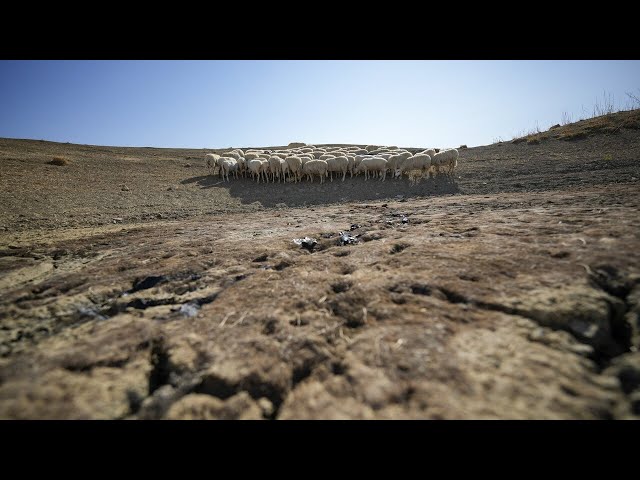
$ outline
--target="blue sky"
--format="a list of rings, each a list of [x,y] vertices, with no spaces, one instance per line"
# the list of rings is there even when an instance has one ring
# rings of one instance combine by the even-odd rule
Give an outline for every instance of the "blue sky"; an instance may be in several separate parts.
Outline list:
[[[281,145],[296,141],[311,143],[345,143],[448,147],[487,145],[500,137],[505,140],[539,126],[542,130],[560,122],[564,111],[575,119],[590,115],[595,101],[603,101],[603,91],[612,96],[617,108],[628,105],[627,91],[640,95],[640,61],[261,61],[0,61],[0,137],[25,138],[98,145],[210,148]]]

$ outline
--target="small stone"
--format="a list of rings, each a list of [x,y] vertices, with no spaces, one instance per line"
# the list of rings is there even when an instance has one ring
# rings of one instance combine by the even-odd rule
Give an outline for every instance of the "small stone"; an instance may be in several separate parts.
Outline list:
[[[594,351],[593,347],[587,344],[578,343],[571,346],[570,349],[572,352],[582,356],[589,357],[593,355]]]
[[[257,403],[261,410],[264,417],[270,417],[274,412],[274,407],[271,401],[264,397],[263,397],[259,399]]]
[[[541,328],[537,328],[531,332],[528,337],[530,341],[540,341],[544,336],[544,330]]]
[[[181,305],[181,306],[179,310],[181,314],[182,314],[188,317],[193,317],[197,315],[198,313],[199,307],[197,303],[195,302],[191,302]]]

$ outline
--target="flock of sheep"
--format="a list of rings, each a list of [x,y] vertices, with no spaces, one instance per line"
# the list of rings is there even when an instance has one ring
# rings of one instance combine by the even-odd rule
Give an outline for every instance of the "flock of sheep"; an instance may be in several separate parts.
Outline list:
[[[451,177],[457,165],[459,153],[456,149],[429,149],[413,154],[406,150],[395,147],[386,147],[368,146],[364,148],[356,147],[317,147],[307,146],[299,148],[292,148],[284,150],[248,150],[234,149],[222,155],[211,153],[205,155],[207,169],[214,175],[218,169],[218,175],[228,181],[230,177],[249,176],[257,182],[293,181],[297,183],[305,177],[312,182],[315,175],[320,177],[321,184],[326,176],[333,180],[333,174],[342,175],[343,182],[348,172],[352,176],[364,173],[365,179],[378,177],[384,182],[388,171],[395,179],[412,172],[434,176],[443,174]]]

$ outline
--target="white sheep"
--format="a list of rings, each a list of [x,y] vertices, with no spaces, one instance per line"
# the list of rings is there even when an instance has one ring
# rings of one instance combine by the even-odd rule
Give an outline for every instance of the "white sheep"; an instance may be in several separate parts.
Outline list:
[[[283,183],[284,182],[286,182],[286,176],[288,172],[289,174],[289,168],[287,162],[283,159],[278,157],[280,162],[280,170],[282,174]],[[277,181],[280,182],[280,176]]]
[[[256,180],[259,184],[262,167],[262,161],[258,159],[254,159],[247,162],[247,169],[251,174],[252,178]]]
[[[348,170],[350,174],[350,178],[353,178],[354,173],[355,169],[355,156],[353,155],[347,155],[346,157],[348,160]]]
[[[218,164],[217,163],[220,157],[221,156],[213,153],[206,153],[205,156],[206,166],[207,170],[211,172],[212,176],[215,172],[215,169]]]
[[[220,165],[222,172],[222,177],[228,181],[229,181],[229,173],[233,173],[236,179],[238,178],[238,165],[237,161],[233,158],[225,157],[220,160]]]
[[[408,157],[398,162],[398,163],[394,172],[397,178],[398,177],[405,173],[416,170],[418,170],[421,172],[428,171],[431,165],[431,156],[424,154],[416,154],[416,155]]]
[[[328,167],[327,162],[323,160],[312,160],[305,163],[302,168],[302,173],[307,176],[307,178],[313,183],[313,175],[320,175],[320,183],[322,184],[327,173]]]
[[[369,172],[381,172],[382,182],[386,178],[387,162],[384,158],[374,156],[370,156],[362,159],[357,168],[357,172],[364,171],[365,175],[365,182],[369,176]]]
[[[281,163],[281,159],[279,156],[271,155],[268,160],[270,173],[272,177],[272,183],[275,183],[276,176],[278,179],[278,183],[280,180],[280,174],[282,171]]]
[[[319,160],[321,160],[325,161],[331,158],[334,158],[336,155],[332,153],[331,154],[327,153],[325,153],[319,157]]]
[[[238,171],[241,176],[245,177],[246,175],[246,160],[244,157],[240,157],[240,158],[236,160],[238,167]]]
[[[262,158],[258,158],[257,160],[261,162],[261,169],[260,173],[264,179],[265,183],[268,183],[268,175],[270,171],[270,164],[268,159]]]
[[[363,159],[373,157],[370,155],[365,154],[363,155],[357,155],[355,156],[354,165],[354,170],[356,174],[359,173],[360,170],[358,168]]]
[[[459,154],[458,150],[454,148],[454,149],[441,150],[432,157],[432,164],[435,166],[436,174],[440,174],[440,170],[443,169],[447,175],[451,175],[456,167]]]
[[[249,151],[245,154],[244,158],[248,161],[253,160],[257,158],[259,158],[260,152]]]
[[[348,169],[349,161],[346,156],[338,156],[336,157],[330,158],[326,160],[328,166],[327,171],[329,172],[331,181],[332,181],[332,172],[338,172],[344,174],[342,179],[343,183]]]
[[[237,160],[244,157],[244,155],[237,150],[233,150],[224,154],[225,157],[229,158],[233,158]]]
[[[289,176],[294,175],[294,182],[296,183],[301,180],[302,174],[302,161],[300,157],[296,156],[288,156],[284,159],[288,167],[289,172]]]
[[[391,172],[395,172],[397,169],[399,164],[407,158],[411,156],[411,154],[400,153],[402,154],[392,155],[387,158],[388,165],[387,163],[388,168]]]

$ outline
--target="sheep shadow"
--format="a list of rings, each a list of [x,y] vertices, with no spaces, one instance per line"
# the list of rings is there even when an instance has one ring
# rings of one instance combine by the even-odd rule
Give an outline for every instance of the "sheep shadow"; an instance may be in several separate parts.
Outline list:
[[[224,181],[216,176],[207,175],[185,179],[182,184],[195,183],[204,189],[217,187],[227,189],[231,196],[240,200],[242,204],[251,204],[258,202],[265,207],[288,207],[307,206],[358,201],[368,201],[390,199],[400,196],[405,198],[448,195],[461,192],[454,178],[443,176],[432,178],[423,178],[413,182],[406,178],[398,179],[387,179],[383,182],[378,179],[370,179],[365,181],[363,176],[347,177],[344,182],[334,179],[320,184],[317,178],[312,182],[304,181],[297,183],[288,182],[284,183],[259,183],[247,178],[232,179],[228,182]]]

